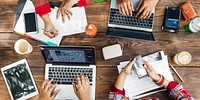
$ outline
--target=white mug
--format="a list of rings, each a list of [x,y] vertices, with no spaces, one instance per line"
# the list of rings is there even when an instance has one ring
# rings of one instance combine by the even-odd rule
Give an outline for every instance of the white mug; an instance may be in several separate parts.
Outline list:
[[[23,39],[20,39],[16,41],[14,47],[15,51],[19,54],[30,54],[32,52],[33,48],[32,46],[27,40]]]

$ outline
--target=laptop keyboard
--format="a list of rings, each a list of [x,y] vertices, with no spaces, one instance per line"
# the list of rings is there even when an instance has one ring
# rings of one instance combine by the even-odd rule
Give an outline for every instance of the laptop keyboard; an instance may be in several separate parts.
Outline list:
[[[118,9],[111,8],[110,11],[110,15],[109,24],[120,25],[125,26],[136,27],[141,28],[152,29],[153,27],[153,17],[154,15],[153,12],[149,19],[138,19],[140,18],[136,17],[136,13],[138,12],[133,11],[133,15],[131,16],[124,16],[121,14],[120,14]]]
[[[92,85],[92,79],[93,69],[91,68],[76,68],[60,67],[49,67],[49,72],[48,77],[49,79],[53,79],[53,82],[51,83],[64,84],[72,84],[72,82],[78,83],[77,82],[77,76],[81,74],[83,74],[83,75],[88,77],[90,81],[90,85]]]

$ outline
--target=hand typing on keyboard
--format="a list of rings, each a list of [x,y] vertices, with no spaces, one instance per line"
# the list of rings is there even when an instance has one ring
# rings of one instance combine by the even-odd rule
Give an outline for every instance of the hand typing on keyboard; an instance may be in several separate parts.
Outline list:
[[[137,13],[136,16],[142,19],[145,19],[150,18],[151,15],[153,10],[154,10],[154,9],[156,5],[159,0],[140,0],[140,1],[136,9]],[[132,16],[132,11],[134,11],[133,6],[132,0],[117,0],[118,6],[118,8],[121,14],[127,16]]]
[[[74,92],[79,99],[82,100],[90,100],[90,82],[89,78],[84,76],[84,75],[81,74],[80,76],[77,76],[77,86],[73,81],[72,85],[73,85]],[[54,100],[54,99],[59,92],[59,90],[54,91],[54,90],[57,85],[57,83],[55,83],[51,85],[51,84],[53,81],[53,79],[49,80],[46,80],[44,81],[42,86],[40,90],[40,94],[39,95],[38,100]],[[66,94],[67,96],[67,93]]]
[[[76,95],[79,99],[80,100],[90,100],[90,82],[88,78],[83,75],[81,75],[77,77],[77,81],[78,85],[74,84],[76,83],[71,83],[73,84],[73,88]]]
[[[59,93],[59,90],[56,90],[54,93],[53,91],[55,88],[57,84],[50,85],[53,80],[46,80],[43,82],[42,89],[41,87],[40,92],[38,100],[54,100],[55,96]]]

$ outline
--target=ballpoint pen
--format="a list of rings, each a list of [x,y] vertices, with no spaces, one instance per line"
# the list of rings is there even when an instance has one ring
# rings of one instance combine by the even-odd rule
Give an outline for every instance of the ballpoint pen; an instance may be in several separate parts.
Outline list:
[[[53,31],[52,30],[44,29],[42,27],[42,31],[43,30],[46,32],[51,32],[49,33],[53,34]]]
[[[176,74],[183,83],[184,83],[184,80],[182,78],[173,66],[169,63],[169,64],[172,69]]]

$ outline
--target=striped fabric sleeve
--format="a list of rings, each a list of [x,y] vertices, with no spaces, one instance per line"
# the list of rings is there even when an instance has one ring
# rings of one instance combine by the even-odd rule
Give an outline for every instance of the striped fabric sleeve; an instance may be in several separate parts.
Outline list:
[[[51,12],[50,5],[48,0],[31,0],[35,8],[36,13],[40,15],[41,16],[50,12]]]
[[[109,95],[108,100],[123,100],[125,96],[125,90],[120,90],[113,86],[111,86],[111,88],[109,92]]]
[[[184,89],[182,85],[176,82],[172,81],[171,81],[168,86],[167,89],[168,94],[169,92],[169,96],[177,100],[194,100],[194,99],[190,93],[186,90]]]

